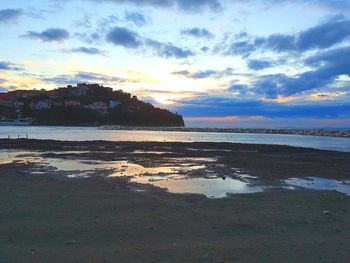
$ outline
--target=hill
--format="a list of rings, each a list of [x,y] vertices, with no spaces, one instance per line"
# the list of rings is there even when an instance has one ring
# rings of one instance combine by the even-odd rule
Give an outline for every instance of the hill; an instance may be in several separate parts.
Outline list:
[[[32,124],[41,125],[71,125],[75,126],[84,125],[104,125],[108,124],[117,125],[140,126],[172,126],[180,127],[185,125],[182,116],[171,112],[167,110],[158,108],[149,103],[141,101],[135,96],[120,90],[115,91],[111,88],[102,86],[98,84],[91,84],[81,83],[74,86],[61,87],[53,90],[17,90],[4,93],[0,93],[0,118],[6,119],[31,118]]]

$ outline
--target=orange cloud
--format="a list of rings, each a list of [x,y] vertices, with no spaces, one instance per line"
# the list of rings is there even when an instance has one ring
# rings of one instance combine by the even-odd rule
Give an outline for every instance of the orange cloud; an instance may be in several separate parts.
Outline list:
[[[267,101],[281,103],[286,103],[290,101],[292,101],[298,98],[295,96],[289,96],[285,97],[281,96],[279,96],[275,99],[273,99],[263,98],[262,101]]]
[[[337,97],[346,95],[346,93],[344,92],[328,92],[324,93],[319,93],[310,95],[308,99],[313,101],[317,101],[332,100],[336,99]]]

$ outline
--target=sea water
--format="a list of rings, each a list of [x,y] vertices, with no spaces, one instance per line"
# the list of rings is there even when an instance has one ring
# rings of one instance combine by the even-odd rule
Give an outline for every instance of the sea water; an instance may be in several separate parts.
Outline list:
[[[9,135],[12,138],[22,138],[41,139],[47,139],[73,141],[99,140],[114,141],[142,141],[175,142],[223,142],[238,143],[261,144],[272,144],[311,148],[337,151],[350,152],[350,138],[315,136],[276,134],[231,133],[192,132],[160,131],[140,131],[104,130],[97,127],[73,127],[51,126],[0,126],[0,138],[8,138]]]

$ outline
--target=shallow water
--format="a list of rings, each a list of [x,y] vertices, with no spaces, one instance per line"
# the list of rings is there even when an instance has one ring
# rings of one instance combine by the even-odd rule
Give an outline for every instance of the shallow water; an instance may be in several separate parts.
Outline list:
[[[111,130],[105,130],[95,127],[67,127],[25,126],[0,126],[0,138],[7,138],[10,134],[12,139],[19,136],[24,139],[28,133],[29,138],[38,139],[49,139],[73,141],[98,140],[117,141],[152,141],[185,142],[223,142],[240,143],[263,144],[269,144],[286,145],[300,147],[306,147],[320,149],[350,152],[350,138],[344,138],[313,136],[293,135],[275,134],[259,134],[237,133],[216,133],[194,132],[180,132],[158,131],[133,131]]]
[[[257,177],[244,174],[237,176],[239,179],[227,178],[223,179],[218,177],[200,178],[179,177],[175,178],[171,176],[167,177],[149,177],[141,176],[133,177],[131,181],[136,183],[149,184],[165,189],[170,192],[175,193],[191,193],[202,194],[211,198],[218,198],[225,197],[231,194],[242,194],[253,193],[276,190],[290,190],[290,191],[298,189],[321,190],[333,190],[350,196],[350,182],[346,182],[338,180],[315,177],[301,178],[293,178],[285,180],[269,181],[256,181]]]
[[[163,178],[156,180],[152,177],[135,177],[130,181],[145,184],[151,184],[158,187],[166,189],[170,192],[175,193],[189,193],[202,194],[208,197],[213,198],[218,198],[227,196],[227,193],[232,193],[236,194],[243,193],[251,193],[260,192],[264,191],[264,186],[251,186],[247,183],[239,180],[228,178],[224,180],[221,178],[188,178],[184,177],[180,178],[172,178],[174,177]]]
[[[350,196],[350,183],[349,181],[345,181],[330,179],[315,177],[308,177],[303,179],[297,178],[292,178],[285,180],[286,183],[290,185],[314,190],[334,190],[345,194],[349,196]]]
[[[8,164],[14,162],[23,163],[36,162],[41,160],[42,159],[35,154],[36,153],[26,151],[12,150],[0,150],[0,165],[3,164]]]
[[[47,152],[41,151],[36,151],[32,152],[16,150],[0,150],[0,165],[15,163],[34,164],[34,168],[29,171],[33,174],[40,174],[63,173],[62,176],[73,177],[109,176],[112,177],[127,177],[132,182],[143,184],[150,184],[154,186],[166,189],[170,192],[175,193],[189,193],[202,194],[208,197],[215,198],[225,197],[230,194],[252,193],[282,189],[293,190],[301,188],[315,190],[334,190],[350,196],[350,181],[344,181],[314,177],[300,178],[292,178],[284,180],[278,180],[262,181],[256,176],[252,176],[236,168],[231,168],[231,173],[221,177],[216,176],[207,166],[215,162],[216,158],[171,158],[169,163],[164,164],[163,166],[147,167],[124,160],[112,161],[100,161],[74,159],[48,158],[44,157]],[[78,153],[70,151],[63,151],[59,154]]]

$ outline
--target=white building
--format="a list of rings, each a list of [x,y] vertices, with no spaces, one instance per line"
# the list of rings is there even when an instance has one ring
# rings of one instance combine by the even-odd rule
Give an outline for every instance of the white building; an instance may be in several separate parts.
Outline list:
[[[111,109],[118,108],[122,103],[118,101],[112,100],[110,100],[109,103],[109,108]]]
[[[82,97],[87,96],[87,95],[89,91],[89,86],[84,83],[80,83],[76,85],[78,86],[76,87],[74,87],[71,92],[72,95],[75,96]]]
[[[95,112],[101,113],[103,114],[107,113],[107,107],[106,103],[99,101],[97,102],[92,102],[94,103],[87,105],[89,106],[85,107]]]
[[[29,104],[30,109],[38,110],[47,109],[51,108],[51,101],[49,100],[41,100],[41,101],[30,103],[30,106]]]

